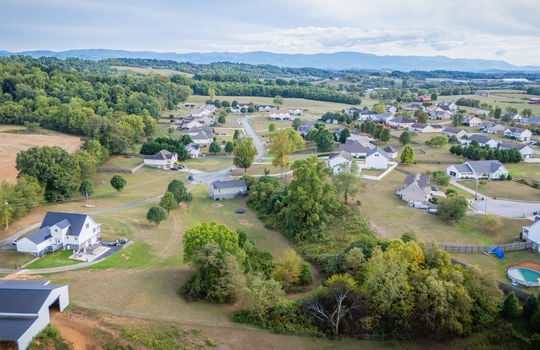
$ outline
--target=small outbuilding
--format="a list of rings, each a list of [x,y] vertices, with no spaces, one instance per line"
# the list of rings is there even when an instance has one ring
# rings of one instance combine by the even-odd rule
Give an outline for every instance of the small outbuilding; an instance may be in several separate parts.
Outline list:
[[[216,200],[232,198],[238,197],[244,195],[248,193],[247,183],[243,180],[231,180],[227,181],[216,181],[211,184],[208,192],[211,198]]]
[[[9,348],[26,349],[34,338],[50,323],[50,309],[55,309],[62,312],[69,304],[68,285],[51,285],[47,280],[0,280],[0,348]]]

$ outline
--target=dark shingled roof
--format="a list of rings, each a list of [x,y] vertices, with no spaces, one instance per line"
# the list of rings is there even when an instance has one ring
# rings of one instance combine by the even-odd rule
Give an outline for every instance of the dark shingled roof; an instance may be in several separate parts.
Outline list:
[[[472,142],[472,141],[476,141],[480,144],[484,144],[490,141],[491,139],[491,138],[484,135],[475,134],[468,136],[468,140]]]
[[[52,212],[47,212],[47,213],[42,223],[40,228],[50,227],[54,225],[58,224],[66,220],[71,224],[69,232],[70,235],[78,235],[82,230],[85,221],[88,215],[84,214],[74,213]]]
[[[17,341],[30,327],[37,319],[37,315],[36,317],[20,318],[8,317],[0,317],[0,340],[9,341]]]
[[[499,148],[506,149],[515,149],[520,150],[527,146],[526,144],[510,142],[503,142],[499,144]]]
[[[363,146],[363,145],[356,141],[347,141],[346,143],[342,144],[339,145],[339,150],[342,151],[346,151],[350,153],[366,153],[370,150],[369,149]]]
[[[329,159],[332,159],[339,156],[350,161],[353,157],[352,156],[349,152],[344,151],[340,151],[338,152],[334,152],[329,154]]]
[[[144,160],[145,159],[149,159],[164,160],[171,159],[174,153],[172,153],[166,150],[162,150],[153,155],[143,155]]]
[[[403,182],[403,188],[407,187],[413,183],[413,182],[417,182],[419,187],[422,188],[429,186],[430,182],[430,176],[420,175],[420,173],[415,173],[417,174],[412,174],[407,176]]]
[[[26,237],[27,238],[34,243],[38,244],[44,241],[52,236],[51,232],[50,227],[47,226],[42,228]]]
[[[16,341],[22,336],[37,319],[39,310],[40,310],[52,291],[61,286],[55,285],[50,285],[49,281],[41,280],[0,280],[0,320],[0,340],[7,340]]]
[[[217,181],[212,183],[212,186],[216,189],[225,189],[243,187],[247,187],[247,183],[243,180],[232,180],[228,181]]]

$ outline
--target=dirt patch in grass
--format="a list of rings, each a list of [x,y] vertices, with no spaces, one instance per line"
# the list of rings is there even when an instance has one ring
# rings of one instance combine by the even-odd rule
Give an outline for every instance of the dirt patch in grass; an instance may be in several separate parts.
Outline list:
[[[254,225],[247,220],[243,219],[241,220],[239,220],[239,224],[245,226],[250,227]]]
[[[15,183],[18,172],[15,166],[17,153],[22,150],[26,150],[32,147],[41,146],[58,146],[64,149],[70,153],[72,153],[79,149],[81,142],[79,137],[48,131],[44,134],[31,134],[7,132],[13,130],[24,130],[24,128],[13,126],[4,126],[0,128],[0,179]]]
[[[216,208],[222,207],[224,205],[220,203],[214,203],[210,205],[213,207]]]

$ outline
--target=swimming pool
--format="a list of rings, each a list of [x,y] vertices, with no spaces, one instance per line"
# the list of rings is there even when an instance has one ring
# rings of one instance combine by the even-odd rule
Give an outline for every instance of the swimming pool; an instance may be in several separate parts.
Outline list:
[[[521,267],[513,267],[507,270],[507,275],[511,280],[523,285],[531,287],[534,286],[540,286],[540,272],[532,269]]]

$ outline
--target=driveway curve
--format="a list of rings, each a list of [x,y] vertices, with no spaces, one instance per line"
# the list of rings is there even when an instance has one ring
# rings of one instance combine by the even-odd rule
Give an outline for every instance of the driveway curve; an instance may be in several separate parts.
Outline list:
[[[479,213],[486,214],[492,214],[503,217],[512,218],[527,218],[534,220],[536,214],[540,213],[540,202],[523,201],[493,198],[486,196],[458,183],[455,179],[449,181],[452,185],[477,196],[478,199],[470,202],[472,208]]]

